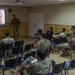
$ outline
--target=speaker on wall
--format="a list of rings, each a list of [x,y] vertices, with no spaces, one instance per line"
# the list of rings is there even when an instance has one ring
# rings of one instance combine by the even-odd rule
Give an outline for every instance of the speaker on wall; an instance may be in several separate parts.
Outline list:
[[[12,9],[10,7],[8,10],[9,13],[12,13]]]

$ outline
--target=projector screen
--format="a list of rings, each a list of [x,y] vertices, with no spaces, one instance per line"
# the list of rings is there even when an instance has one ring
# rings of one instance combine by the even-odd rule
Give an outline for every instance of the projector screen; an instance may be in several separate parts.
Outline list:
[[[0,9],[0,26],[5,26],[5,9]]]

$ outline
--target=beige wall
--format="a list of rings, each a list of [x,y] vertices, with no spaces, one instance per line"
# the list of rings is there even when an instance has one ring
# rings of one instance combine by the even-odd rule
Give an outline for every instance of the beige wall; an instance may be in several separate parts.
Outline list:
[[[28,20],[28,8],[27,7],[19,6],[0,6],[0,9],[3,8],[6,10],[6,23],[10,23],[12,18],[12,14],[16,14],[16,18],[17,16],[19,18],[21,22],[27,22]],[[8,9],[12,9],[12,12],[9,12]]]
[[[50,24],[58,24],[62,25],[60,24],[65,25],[75,25],[75,4],[60,4],[56,5],[58,4],[54,5],[42,6],[34,7],[30,7],[29,9],[29,13],[35,13],[33,12],[39,13],[37,12],[41,13],[39,12],[44,13],[45,21],[45,23]]]
[[[5,27],[0,27],[0,32],[1,36],[0,37],[4,37],[5,30],[6,32],[8,29],[9,24],[12,18],[12,14],[16,14],[16,16],[20,19],[21,23],[20,32],[22,37],[25,36],[29,35],[28,34],[28,13],[44,13],[44,18],[45,18],[44,22],[45,26],[44,24],[45,33],[48,29],[49,26],[50,28],[51,24],[55,29],[55,32],[59,32],[58,31],[56,28],[61,29],[60,28],[60,27],[64,27],[64,25],[75,25],[75,4],[57,4],[59,5],[55,4],[57,5],[50,5],[44,6],[30,7],[26,8],[28,7],[13,6],[0,6],[0,8],[5,8],[6,10],[6,23],[7,23]],[[8,9],[12,9],[12,13],[8,12]],[[69,29],[71,28],[67,26],[66,29],[67,27],[67,31],[71,30]],[[11,30],[10,35],[13,36],[12,29]],[[56,27],[55,26],[55,25],[59,25]]]
[[[2,38],[6,36],[4,35],[6,31],[9,31],[10,32],[10,36],[13,36],[13,27],[9,28],[10,23],[12,18],[12,14],[16,14],[16,18],[17,16],[19,18],[21,22],[20,31],[20,36],[23,37],[28,36],[28,8],[27,7],[13,6],[0,6],[0,8],[4,8],[6,11],[6,26],[4,27],[0,27],[0,38]],[[12,12],[9,12],[8,9],[12,9]]]

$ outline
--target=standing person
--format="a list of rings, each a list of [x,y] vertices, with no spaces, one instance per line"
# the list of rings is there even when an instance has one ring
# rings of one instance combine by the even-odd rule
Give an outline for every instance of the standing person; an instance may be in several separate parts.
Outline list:
[[[46,39],[51,40],[52,39],[53,31],[53,27],[49,27],[51,28],[47,31],[46,35]]]
[[[13,14],[13,19],[11,20],[11,24],[9,25],[13,25],[13,32],[15,39],[19,38],[20,36],[19,29],[20,25],[20,21],[17,17],[16,19],[16,16],[17,15]]]

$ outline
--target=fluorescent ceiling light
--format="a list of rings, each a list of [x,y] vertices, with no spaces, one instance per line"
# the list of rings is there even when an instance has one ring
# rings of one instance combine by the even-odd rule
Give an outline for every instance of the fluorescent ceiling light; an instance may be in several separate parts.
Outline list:
[[[61,1],[65,1],[63,0],[58,0]]]

